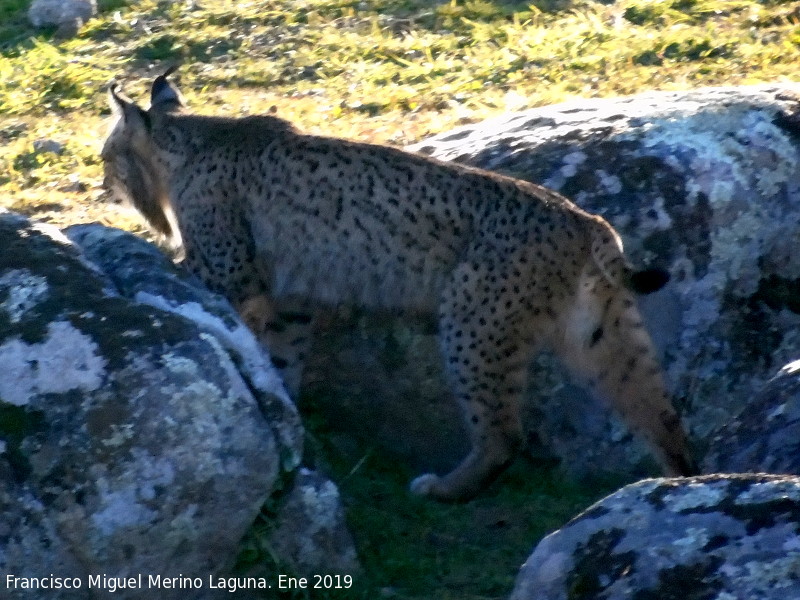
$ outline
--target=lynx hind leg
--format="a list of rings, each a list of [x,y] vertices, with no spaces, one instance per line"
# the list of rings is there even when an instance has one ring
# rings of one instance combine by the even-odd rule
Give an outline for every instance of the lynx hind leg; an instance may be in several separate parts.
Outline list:
[[[313,314],[303,303],[287,301],[275,302],[265,294],[259,294],[245,299],[238,303],[237,310],[256,337],[268,348],[272,362],[281,374],[285,386],[291,397],[297,400],[302,380],[303,366],[312,342]]]
[[[695,468],[680,419],[670,401],[652,342],[644,326],[633,295],[629,290],[610,284],[604,277],[584,275],[580,282],[574,305],[565,313],[562,328],[564,335],[562,342],[556,349],[561,358],[576,376],[588,382],[591,388],[609,401],[633,432],[648,441],[667,475],[682,476],[694,474]]]
[[[502,306],[498,301],[501,283],[490,283],[486,271],[476,264],[464,265],[457,268],[443,295],[440,307],[439,335],[446,371],[453,391],[461,407],[471,442],[471,451],[455,469],[443,476],[427,474],[412,480],[411,492],[444,501],[466,501],[483,489],[510,464],[523,446],[524,438],[520,415],[519,404],[524,386],[530,346],[520,339],[518,326],[522,313],[521,299]],[[502,280],[502,276],[491,278],[492,282]]]

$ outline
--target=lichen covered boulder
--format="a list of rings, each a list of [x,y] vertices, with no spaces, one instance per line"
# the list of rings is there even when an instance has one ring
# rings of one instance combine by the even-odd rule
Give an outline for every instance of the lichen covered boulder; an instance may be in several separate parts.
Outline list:
[[[703,470],[707,472],[762,472],[800,475],[800,362],[794,361],[781,369],[752,399],[736,417],[721,427],[712,435],[709,449],[704,459]]]
[[[155,246],[128,232],[96,224],[70,226],[63,233],[82,250],[82,256],[109,279],[115,291],[129,300],[182,316],[204,331],[214,336],[231,356],[272,429],[280,442],[282,466],[287,472],[294,469],[300,464],[303,435],[299,415],[267,353],[224,297],[211,292],[198,280],[175,265],[165,253]]]
[[[344,512],[336,485],[318,472],[302,468],[297,473],[290,490],[282,498],[276,509],[274,523],[267,541],[272,550],[292,572],[311,578],[315,575],[326,574],[354,575],[360,572],[360,567],[351,535],[346,525]]]
[[[553,600],[706,599],[729,600],[738,599],[783,600],[800,596],[800,479],[790,476],[764,475],[712,475],[698,478],[646,480],[626,487],[596,504],[539,543],[520,571],[510,600]]]
[[[780,367],[800,355],[800,254],[794,250],[800,235],[800,133],[797,116],[799,86],[786,85],[652,93],[626,98],[578,101],[515,113],[438,135],[412,147],[441,159],[460,161],[541,183],[563,193],[585,209],[603,216],[621,233],[627,253],[635,266],[667,268],[672,279],[663,290],[639,300],[646,324],[662,354],[669,387],[701,457],[713,432],[732,418]],[[430,367],[440,364],[433,332],[407,327],[407,322],[357,316],[345,331],[347,345],[329,341],[312,360],[309,382],[336,381],[334,405],[369,405],[377,423],[390,423],[391,405],[404,401],[409,414],[422,414],[428,430],[410,438],[387,426],[384,444],[403,448],[417,438],[416,454],[431,462],[446,460],[462,436],[460,421],[436,418],[434,404],[453,402],[440,370]],[[603,402],[593,398],[550,357],[543,354],[531,367],[527,423],[532,451],[580,476],[610,470],[631,475],[657,474],[644,445],[635,439]],[[371,371],[365,385],[362,365],[378,362],[380,367]],[[440,448],[429,448],[423,440],[445,439]],[[347,353],[327,353],[327,349],[347,346]]]
[[[66,238],[10,213],[0,214],[0,409],[0,509],[4,515],[0,543],[0,571],[33,575],[61,573],[87,580],[88,575],[107,573],[116,577],[149,573],[206,577],[224,571],[234,560],[238,543],[287,469],[296,467],[301,451],[302,429],[279,384],[268,392],[266,374],[240,367],[234,344],[211,333],[214,326],[235,330],[235,324],[215,314],[221,324],[202,325],[166,309],[130,300],[120,294],[113,278],[106,277]],[[81,595],[65,589],[36,597],[90,597],[85,584]],[[160,589],[159,598],[187,598],[185,591]],[[3,597],[28,598],[31,590],[8,590]],[[269,420],[282,413],[282,423]]]

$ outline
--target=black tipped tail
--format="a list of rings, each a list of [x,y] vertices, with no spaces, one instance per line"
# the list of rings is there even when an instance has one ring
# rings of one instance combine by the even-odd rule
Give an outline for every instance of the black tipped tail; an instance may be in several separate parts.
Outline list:
[[[647,294],[652,293],[660,289],[669,281],[670,277],[669,273],[665,270],[656,268],[652,268],[632,273],[630,277],[630,288],[637,293],[642,294]]]

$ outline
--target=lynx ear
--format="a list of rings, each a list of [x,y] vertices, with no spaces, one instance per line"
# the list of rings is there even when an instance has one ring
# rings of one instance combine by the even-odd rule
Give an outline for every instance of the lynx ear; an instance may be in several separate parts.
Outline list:
[[[134,103],[120,93],[121,88],[120,84],[115,81],[110,84],[108,89],[109,99],[109,104],[115,115],[123,116],[127,108]]]
[[[151,92],[151,109],[155,108],[165,111],[179,109],[185,106],[184,98],[176,86],[167,78],[178,69],[178,65],[173,65],[155,79],[152,85]]]
[[[126,126],[139,127],[149,127],[149,119],[142,109],[120,92],[121,86],[115,82],[109,86],[109,103],[114,114],[124,122]]]

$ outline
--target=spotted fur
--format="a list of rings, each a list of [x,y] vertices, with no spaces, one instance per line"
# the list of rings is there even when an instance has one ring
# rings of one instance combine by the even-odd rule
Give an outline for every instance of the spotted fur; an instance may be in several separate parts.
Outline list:
[[[412,491],[443,500],[463,500],[475,495],[514,458],[524,441],[519,405],[532,353],[544,347],[554,349],[575,375],[609,400],[631,428],[646,438],[669,475],[689,474],[691,461],[681,424],[668,398],[656,357],[635,304],[634,291],[654,291],[667,280],[662,271],[631,272],[617,234],[602,218],[586,213],[555,192],[528,182],[379,145],[301,134],[289,123],[273,116],[234,118],[199,116],[185,112],[180,94],[164,74],[153,83],[150,109],[145,111],[112,89],[112,106],[120,116],[103,149],[107,185],[129,198],[158,232],[181,235],[188,266],[213,289],[227,295],[256,333],[268,344],[292,387],[299,385],[299,368],[308,341],[309,307],[345,304],[438,314],[441,349],[448,377],[469,429],[473,449],[460,465],[444,476],[425,474],[412,482]]]

